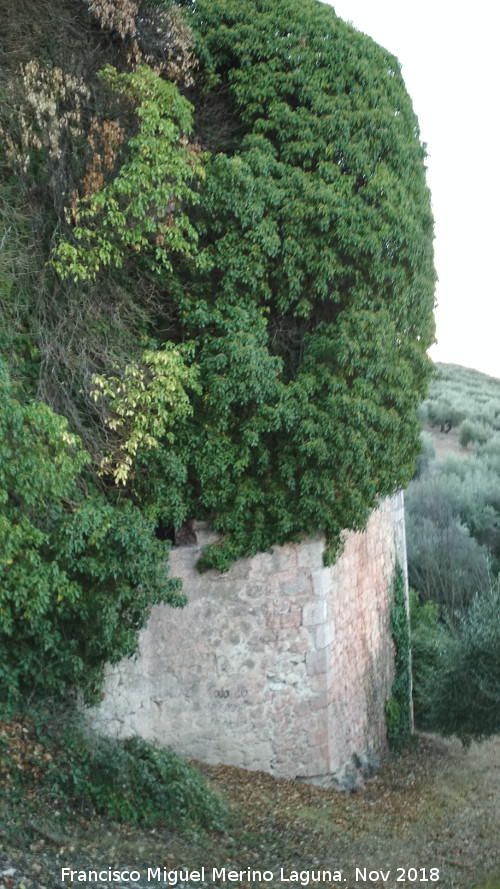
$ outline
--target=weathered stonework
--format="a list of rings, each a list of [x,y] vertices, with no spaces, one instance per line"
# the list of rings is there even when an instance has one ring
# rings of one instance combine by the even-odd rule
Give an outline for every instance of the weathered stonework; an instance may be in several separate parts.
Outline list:
[[[170,559],[171,575],[181,577],[189,602],[182,611],[163,606],[155,607],[140,640],[140,656],[108,669],[102,705],[89,716],[97,730],[121,738],[135,733],[157,741],[178,752],[210,763],[221,762],[282,776],[314,780],[348,789],[359,785],[387,748],[384,705],[391,692],[393,676],[393,646],[390,631],[390,592],[396,561],[406,567],[402,492],[383,502],[371,516],[365,533],[348,533],[342,556],[333,567],[323,567],[323,541],[310,539],[298,545],[286,545],[235,563],[226,575],[213,571],[199,575],[195,566],[201,547],[215,538],[204,525],[196,525],[198,545],[173,548]]]

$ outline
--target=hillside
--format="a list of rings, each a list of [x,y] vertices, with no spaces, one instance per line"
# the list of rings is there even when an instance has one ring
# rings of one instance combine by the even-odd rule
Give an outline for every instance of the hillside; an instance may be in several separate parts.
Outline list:
[[[449,453],[465,456],[470,453],[466,446],[473,440],[483,443],[493,438],[500,429],[500,380],[471,369],[456,365],[436,363],[435,374],[431,380],[427,396],[420,408],[419,412],[425,431],[430,434],[435,445],[437,457],[442,457]],[[472,434],[477,433],[477,439],[470,438],[465,446],[460,446],[460,426],[465,420],[469,422]]]
[[[415,712],[419,725],[458,735],[465,740],[497,733],[500,729],[500,663],[499,577],[500,561],[500,381],[471,370],[451,365],[438,365],[429,393],[418,412],[424,425],[421,454],[417,461],[414,477],[405,493],[406,530],[409,580],[417,594],[412,607],[412,632],[414,674]]]

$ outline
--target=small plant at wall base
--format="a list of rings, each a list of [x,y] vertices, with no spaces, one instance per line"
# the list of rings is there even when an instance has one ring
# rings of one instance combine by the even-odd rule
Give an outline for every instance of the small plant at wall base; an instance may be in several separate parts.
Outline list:
[[[412,733],[411,714],[411,677],[410,654],[410,635],[404,585],[404,580],[401,568],[398,566],[394,577],[392,595],[392,602],[390,620],[391,631],[395,647],[395,671],[391,697],[387,700],[385,708],[388,740],[392,749],[396,751],[402,750],[409,742]]]

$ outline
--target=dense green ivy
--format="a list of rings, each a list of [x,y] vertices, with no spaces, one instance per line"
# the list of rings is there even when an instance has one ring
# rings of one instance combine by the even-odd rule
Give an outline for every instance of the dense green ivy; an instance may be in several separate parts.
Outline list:
[[[239,117],[238,137],[233,153],[216,155],[204,199],[212,262],[223,278],[218,290],[232,296],[236,284],[280,312],[322,321],[347,303],[375,309],[389,302],[396,333],[431,339],[434,272],[432,262],[432,218],[424,174],[424,151],[418,139],[418,125],[402,80],[398,60],[336,17],[332,9],[313,0],[286,0],[278,5],[269,0],[196,1],[192,21],[200,36],[200,53],[229,91],[228,110]]]
[[[362,528],[378,497],[408,483],[419,444],[415,410],[426,390],[430,365],[425,353],[433,337],[433,224],[417,122],[395,58],[336,17],[333,10],[313,0],[288,0],[279,4],[266,0],[198,0],[186,4],[203,68],[195,104],[195,132],[202,145],[213,150],[196,215],[201,261],[185,275],[177,300],[184,335],[199,342],[196,355],[204,395],[194,401],[196,419],[186,437],[187,464],[196,489],[195,508],[225,534],[223,541],[204,554],[202,563],[225,569],[232,559],[308,533],[326,533],[329,560],[336,558],[341,528]]]
[[[226,570],[235,559],[308,534],[325,534],[328,562],[336,558],[343,528],[362,528],[378,498],[409,482],[420,443],[415,409],[424,396],[430,372],[426,351],[433,338],[433,224],[418,125],[395,58],[336,17],[332,8],[312,0],[179,0],[193,36],[176,11],[189,77],[175,83],[153,66],[156,49],[173,54],[172,33],[161,33],[171,0],[139,2],[134,30],[100,29],[87,6],[70,0],[40,0],[35,15],[22,0],[19,23],[8,21],[0,80],[9,99],[0,113],[2,152],[0,191],[9,199],[0,265],[0,340],[16,389],[2,370],[0,513],[2,684],[10,691],[37,684],[50,691],[97,680],[103,662],[131,652],[153,601],[181,602],[161,565],[166,549],[157,537],[169,537],[186,519],[206,518],[222,537],[204,552],[199,566]],[[144,48],[141,67],[134,64],[132,32]]]
[[[170,271],[172,267],[169,258],[171,252],[189,253],[196,244],[196,233],[182,207],[187,201],[196,202],[197,196],[190,185],[191,180],[204,177],[198,150],[188,144],[186,135],[191,129],[191,107],[172,82],[165,82],[146,65],[133,72],[120,74],[109,64],[98,74],[103,81],[134,104],[139,123],[137,134],[128,142],[128,155],[111,181],[75,200],[72,214],[75,224],[72,230],[72,240],[60,240],[53,258],[54,269],[63,277],[70,274],[76,282],[94,278],[102,267],[111,264],[121,267],[129,251],[146,253],[153,267],[164,265]],[[109,156],[113,147],[112,143],[105,146]]]
[[[4,363],[0,365],[0,697],[15,700],[18,695],[60,694],[79,686],[89,698],[98,690],[104,664],[135,653],[138,632],[154,603],[162,601],[183,605],[177,582],[167,579],[164,561],[168,553],[167,546],[154,538],[152,520],[126,498],[106,501],[101,494],[83,485],[82,470],[89,459],[76,436],[69,433],[67,421],[38,401],[25,405],[16,399]]]

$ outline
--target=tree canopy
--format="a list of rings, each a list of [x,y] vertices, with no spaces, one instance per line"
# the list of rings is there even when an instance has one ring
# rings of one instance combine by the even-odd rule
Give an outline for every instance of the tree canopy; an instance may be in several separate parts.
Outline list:
[[[222,537],[203,553],[199,567],[227,569],[233,560],[306,535],[325,534],[328,560],[336,558],[343,528],[362,528],[378,498],[409,482],[420,443],[416,409],[425,394],[430,372],[426,350],[433,340],[433,223],[425,173],[425,151],[397,60],[316,0],[99,0],[40,0],[35,13],[28,0],[19,0],[15,15],[5,15],[5,54],[0,81],[6,100],[0,113],[2,210],[5,229],[0,260],[1,312],[0,339],[6,362],[5,391],[18,418],[37,410],[46,420],[48,440],[59,441],[63,427],[72,438],[68,467],[74,522],[144,523],[135,539],[148,581],[132,576],[127,586],[152,602],[173,593],[150,580],[166,553],[154,536],[169,537],[188,519],[207,519]],[[121,558],[120,541],[113,530],[88,566],[91,577],[78,580],[97,616],[100,588],[110,589],[103,562]],[[44,539],[44,559],[61,547],[61,570],[68,572],[66,490],[52,487],[50,541]],[[42,534],[41,502],[36,499],[28,519]],[[15,495],[7,495],[4,520],[13,528]],[[3,570],[28,557],[21,546]],[[49,460],[55,445],[46,445],[34,460]],[[54,471],[43,464],[40,479]]]

